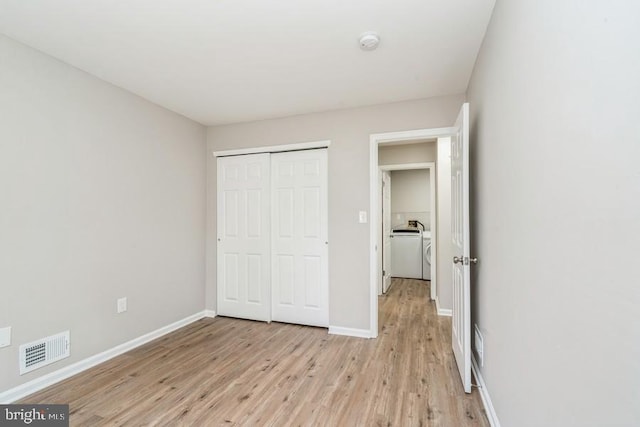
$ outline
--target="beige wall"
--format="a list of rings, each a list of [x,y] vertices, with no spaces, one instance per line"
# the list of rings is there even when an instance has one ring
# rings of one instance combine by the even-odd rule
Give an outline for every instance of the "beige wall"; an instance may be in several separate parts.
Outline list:
[[[0,392],[108,349],[204,309],[205,161],[205,131],[204,127],[0,35],[0,265],[0,327],[12,326],[12,346],[0,348]],[[18,345],[69,329],[71,334],[71,358],[18,377]],[[116,315],[116,298],[128,296],[128,312]]]
[[[481,261],[473,269],[473,317],[484,333],[485,359],[482,373],[502,426],[556,427],[640,426],[640,281],[634,265],[640,257],[640,39],[640,2],[625,1],[593,2],[540,0],[498,1],[468,89],[471,113],[473,252]]]
[[[393,145],[383,145],[379,147],[378,158],[379,165],[389,165],[411,163],[435,162],[437,157],[435,141],[428,141],[429,142]]]
[[[431,212],[430,199],[431,192],[430,187],[429,169],[418,169],[416,170],[400,170],[391,172],[391,213],[404,212],[410,213],[413,212]],[[394,221],[392,217],[392,225]]]
[[[369,273],[369,224],[358,224],[358,211],[369,211],[369,134],[405,130],[452,126],[464,96],[451,96],[437,98],[362,108],[296,116],[287,118],[208,128],[208,191],[208,212],[215,213],[216,161],[211,152],[219,150],[285,144],[328,139],[332,141],[328,154],[329,180],[329,241],[330,325],[335,326],[369,330],[369,295],[370,290]],[[209,213],[207,220],[207,308],[215,310],[216,302],[215,280],[216,276],[215,229],[215,215]]]

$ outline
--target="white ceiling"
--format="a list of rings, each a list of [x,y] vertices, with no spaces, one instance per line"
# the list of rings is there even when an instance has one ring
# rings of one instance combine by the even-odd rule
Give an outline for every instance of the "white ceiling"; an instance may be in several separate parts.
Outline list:
[[[0,32],[149,100],[206,125],[230,123],[460,93],[464,93],[493,8],[494,0],[120,0],[0,0]],[[359,49],[358,35],[371,30],[378,32],[382,41],[376,51],[367,52]]]

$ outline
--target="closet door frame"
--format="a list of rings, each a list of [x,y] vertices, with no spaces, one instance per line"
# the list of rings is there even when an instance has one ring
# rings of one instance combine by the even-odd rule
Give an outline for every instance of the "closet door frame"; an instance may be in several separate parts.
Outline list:
[[[218,151],[212,152],[215,158],[256,154],[268,154],[304,150],[328,148],[331,143],[330,139],[319,141],[270,146]],[[221,261],[218,242],[216,242],[216,254],[217,272],[216,289],[218,314],[233,317],[237,317],[224,311],[220,313],[221,301],[221,290],[219,287],[221,275]],[[326,291],[327,295],[326,304],[326,317],[327,321],[325,327],[328,327],[329,300],[328,295],[329,291],[328,276],[328,240],[326,240],[327,252],[325,259],[327,264],[326,269]],[[220,214],[220,171],[216,171],[218,179],[216,199],[217,203],[216,210],[218,217]],[[271,261],[269,261],[269,275],[270,279],[268,284],[270,297],[269,302],[270,307],[273,301],[271,280],[273,280],[271,269]],[[220,229],[221,219],[216,217],[216,240],[220,239]],[[254,319],[270,322],[272,318],[271,310],[269,310],[269,319]],[[328,198],[328,180],[326,184],[327,200]],[[271,209],[267,214],[271,217]],[[328,236],[328,223],[326,236]],[[271,229],[271,224],[266,225]]]

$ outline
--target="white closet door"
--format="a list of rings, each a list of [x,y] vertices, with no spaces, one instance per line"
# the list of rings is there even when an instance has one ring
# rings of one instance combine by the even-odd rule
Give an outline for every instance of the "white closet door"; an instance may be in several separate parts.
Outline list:
[[[270,190],[269,186],[270,174],[270,154],[249,155],[217,158],[217,232],[218,236],[217,249],[217,309],[219,315],[265,321],[271,321],[270,264]]]
[[[328,240],[327,149],[311,150],[272,154],[271,170],[272,216],[272,319],[276,321],[324,327],[328,327]]]

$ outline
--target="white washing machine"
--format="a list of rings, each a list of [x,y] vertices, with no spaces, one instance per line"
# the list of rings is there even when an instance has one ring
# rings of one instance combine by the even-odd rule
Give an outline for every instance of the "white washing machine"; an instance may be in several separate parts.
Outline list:
[[[422,268],[422,280],[431,280],[431,262],[432,246],[431,231],[427,230],[422,232],[422,247],[423,251]]]
[[[405,278],[422,279],[423,275],[422,258],[422,240],[420,231],[416,229],[398,229],[391,232],[391,277]]]

